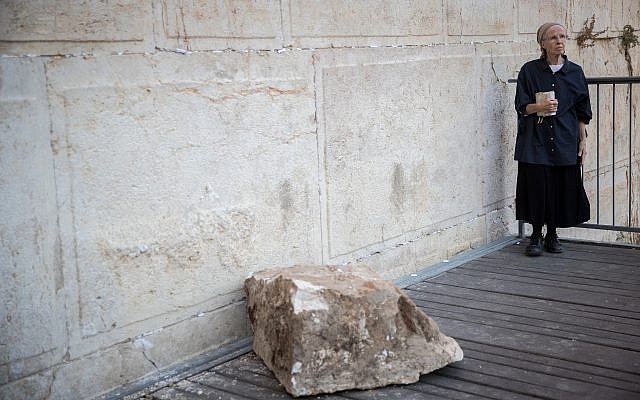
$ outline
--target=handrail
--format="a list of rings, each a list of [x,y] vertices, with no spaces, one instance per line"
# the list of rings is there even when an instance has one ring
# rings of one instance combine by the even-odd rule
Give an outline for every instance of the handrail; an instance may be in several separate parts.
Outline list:
[[[640,83],[640,76],[631,76],[627,77],[590,77],[586,78],[588,84],[615,84],[636,83]],[[517,83],[517,79],[512,78],[507,81],[509,83]]]

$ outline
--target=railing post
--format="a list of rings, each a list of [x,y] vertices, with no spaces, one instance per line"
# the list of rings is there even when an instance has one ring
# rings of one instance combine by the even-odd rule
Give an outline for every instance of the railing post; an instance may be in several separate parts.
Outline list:
[[[524,239],[524,221],[520,220],[518,220],[518,238],[523,239]]]

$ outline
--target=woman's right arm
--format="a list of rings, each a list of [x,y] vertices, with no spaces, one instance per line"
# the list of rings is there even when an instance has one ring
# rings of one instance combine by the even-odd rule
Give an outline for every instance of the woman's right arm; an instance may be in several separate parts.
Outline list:
[[[557,100],[553,99],[546,99],[541,103],[535,103],[527,104],[525,108],[526,115],[527,115],[539,112],[552,113],[557,111]]]

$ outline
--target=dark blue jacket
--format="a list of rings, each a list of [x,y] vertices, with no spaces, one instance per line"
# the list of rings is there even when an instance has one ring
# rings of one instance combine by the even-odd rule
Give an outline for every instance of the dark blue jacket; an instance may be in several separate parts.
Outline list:
[[[522,67],[518,76],[515,100],[515,108],[518,114],[518,128],[514,158],[521,162],[554,166],[576,165],[578,161],[577,155],[579,140],[579,132],[578,121],[582,121],[588,124],[592,116],[588,87],[582,68],[564,57],[564,65],[558,72],[554,74],[545,59],[538,59],[527,62]],[[524,115],[527,104],[535,103],[535,92],[554,91],[558,104],[557,115],[540,118],[536,114]]]

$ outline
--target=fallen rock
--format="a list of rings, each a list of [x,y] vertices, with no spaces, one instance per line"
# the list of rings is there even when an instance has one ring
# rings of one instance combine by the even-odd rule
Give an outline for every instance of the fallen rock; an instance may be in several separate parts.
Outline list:
[[[455,340],[441,333],[436,323],[422,312],[401,290],[369,268],[358,266],[297,266],[267,270],[256,273],[245,281],[248,312],[254,334],[253,349],[289,393],[298,396],[327,393],[356,388],[367,389],[394,384],[406,384],[418,381],[420,375],[430,372],[462,359],[463,352]]]

